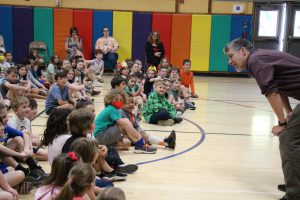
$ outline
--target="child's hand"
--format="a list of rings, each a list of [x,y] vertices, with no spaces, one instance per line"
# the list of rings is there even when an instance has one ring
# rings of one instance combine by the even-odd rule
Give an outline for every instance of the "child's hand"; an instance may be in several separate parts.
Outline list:
[[[104,156],[105,155],[107,154],[107,147],[104,145],[98,145],[99,153]]]
[[[18,157],[22,158],[26,158],[30,156],[24,151],[18,154],[20,155]]]
[[[12,194],[14,200],[17,200],[18,198],[18,192],[14,189],[11,187],[9,187],[7,191],[8,192]]]
[[[27,156],[25,157],[29,157],[33,155],[33,152],[31,150],[27,149],[23,151]]]

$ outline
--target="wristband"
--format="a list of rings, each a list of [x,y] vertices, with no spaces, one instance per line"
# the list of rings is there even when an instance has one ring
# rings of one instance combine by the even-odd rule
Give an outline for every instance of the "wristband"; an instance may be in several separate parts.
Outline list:
[[[281,123],[282,122],[278,121],[278,125],[281,126],[286,126],[287,124],[287,122],[285,121]]]

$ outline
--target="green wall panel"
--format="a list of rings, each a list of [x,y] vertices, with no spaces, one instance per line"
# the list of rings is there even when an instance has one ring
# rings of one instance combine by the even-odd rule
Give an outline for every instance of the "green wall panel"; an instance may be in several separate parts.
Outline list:
[[[49,57],[53,54],[53,9],[51,8],[34,8],[34,40],[37,41],[44,41],[47,45],[48,49],[48,53]]]
[[[213,15],[212,18],[211,34],[210,55],[210,67],[209,71],[220,72],[227,72],[228,70],[228,65],[227,58],[224,54],[223,51],[224,45],[231,41],[230,40],[231,28],[231,16],[227,15]]]

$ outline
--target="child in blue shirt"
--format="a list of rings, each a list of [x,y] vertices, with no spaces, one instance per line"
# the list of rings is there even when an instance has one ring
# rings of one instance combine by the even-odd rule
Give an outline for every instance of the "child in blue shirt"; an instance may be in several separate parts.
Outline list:
[[[118,109],[121,109],[126,99],[124,91],[113,89],[108,92],[104,98],[105,107],[103,111],[97,116],[94,123],[95,127],[93,134],[100,144],[107,145],[115,145],[121,139],[123,134],[125,134],[134,142],[135,148],[135,153],[142,153],[151,154],[156,153],[156,149],[148,146],[145,142],[143,138],[140,133],[135,130],[131,123],[128,119],[122,117],[118,111]]]
[[[45,106],[45,110],[48,115],[55,110],[59,108],[73,109],[73,103],[69,98],[68,92],[68,88],[66,85],[67,81],[66,74],[63,70],[58,70],[60,71],[56,71],[55,78],[56,83],[50,90],[46,100]]]

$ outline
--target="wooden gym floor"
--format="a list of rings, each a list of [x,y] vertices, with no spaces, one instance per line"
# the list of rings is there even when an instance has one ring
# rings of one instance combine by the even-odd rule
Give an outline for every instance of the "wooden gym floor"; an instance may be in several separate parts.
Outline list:
[[[249,200],[267,200],[278,199],[285,195],[277,190],[277,185],[283,183],[280,157],[278,147],[279,143],[277,137],[272,136],[271,129],[277,120],[265,98],[260,91],[254,79],[243,78],[195,77],[195,85],[196,91],[200,98],[194,100],[198,109],[194,111],[187,110],[182,116],[186,119],[182,123],[169,127],[151,125],[141,122],[142,127],[150,133],[165,137],[172,129],[176,130],[177,138],[177,145],[175,151],[159,148],[157,153],[153,155],[134,155],[133,150],[120,152],[122,159],[127,163],[139,163],[139,170],[134,175],[128,175],[127,181],[121,182],[115,182],[115,186],[122,188],[129,200],[150,200],[154,199],[167,200],[230,200],[234,199]],[[110,88],[110,77],[106,76],[104,85],[96,87],[103,92],[95,98],[95,106],[97,114],[103,109],[103,97]],[[42,134],[48,117],[44,113],[32,122],[32,129],[34,134]],[[39,111],[44,110],[44,102],[38,99]],[[46,161],[40,163],[49,173],[50,167]],[[33,199],[34,190],[31,195],[20,196],[20,199]],[[291,100],[293,107],[296,105],[296,101]]]

